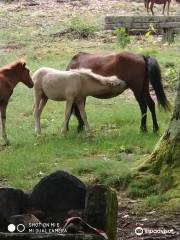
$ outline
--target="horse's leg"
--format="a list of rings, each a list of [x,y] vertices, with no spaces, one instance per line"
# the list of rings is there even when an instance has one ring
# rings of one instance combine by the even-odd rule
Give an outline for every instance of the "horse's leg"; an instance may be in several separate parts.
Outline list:
[[[147,0],[144,0],[144,3],[146,9],[147,4]]]
[[[149,13],[149,6],[150,2],[151,1],[147,0],[146,6],[147,10],[148,15]]]
[[[147,120],[147,103],[145,95],[141,95],[141,96],[136,98],[139,104],[139,105],[141,112],[141,123],[140,130],[144,132],[148,131],[147,130],[146,122]]]
[[[152,116],[153,124],[153,131],[156,132],[160,129],[159,128],[157,121],[155,109],[155,104],[153,100],[149,94],[147,97],[147,103]]]
[[[7,137],[6,128],[6,113],[7,103],[4,103],[0,105],[1,121],[1,136],[4,141],[3,145],[8,145],[9,143],[9,141]]]
[[[78,102],[77,105],[81,115],[81,117],[83,121],[85,126],[85,130],[88,131],[90,130],[89,124],[87,120],[87,115],[85,111],[85,106],[84,101],[80,101],[82,102]]]
[[[167,15],[169,16],[170,3],[170,1],[168,1],[168,6]]]
[[[80,132],[82,131],[84,127],[84,123],[79,110],[77,106],[78,105],[74,103],[73,105],[74,111],[74,113],[78,121],[78,124],[77,131]],[[84,102],[84,106],[86,101],[86,99]]]
[[[152,1],[151,0],[150,9],[152,13],[153,16],[154,14],[153,8],[154,6],[154,2]]]
[[[34,111],[34,115],[33,113],[35,120],[35,133],[37,134],[41,134],[41,130],[40,117],[40,113],[41,115],[40,110],[40,104],[43,100],[42,101],[43,97],[42,99],[42,94],[37,94],[39,93],[35,92],[35,98]],[[42,110],[41,111],[42,113]]]
[[[63,134],[67,134],[66,133],[68,129],[68,124],[71,116],[72,108],[74,100],[72,99],[67,99],[66,103],[65,118],[62,129],[61,128],[61,133]]]
[[[166,4],[166,0],[163,6],[163,14],[164,16]]]

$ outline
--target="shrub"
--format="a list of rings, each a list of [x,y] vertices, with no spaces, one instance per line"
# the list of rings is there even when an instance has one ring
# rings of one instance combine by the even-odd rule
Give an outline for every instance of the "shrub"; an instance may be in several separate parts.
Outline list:
[[[125,48],[130,42],[130,37],[126,29],[124,28],[119,28],[115,30],[115,34],[117,37],[118,42],[122,48]]]
[[[88,22],[84,19],[77,17],[73,17],[67,24],[66,31],[72,35],[73,37],[78,38],[85,38],[94,37],[95,35],[96,30],[97,32],[97,27],[90,21]]]
[[[127,195],[132,198],[142,198],[146,197],[150,195],[154,195],[158,193],[158,181],[152,176],[143,176],[143,178],[133,180],[129,185],[127,191]]]

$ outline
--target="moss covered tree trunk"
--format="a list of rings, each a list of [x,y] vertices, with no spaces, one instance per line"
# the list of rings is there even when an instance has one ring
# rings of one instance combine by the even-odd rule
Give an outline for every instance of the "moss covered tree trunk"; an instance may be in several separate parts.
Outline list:
[[[166,190],[171,189],[169,188],[175,187],[180,193],[180,81],[178,89],[173,113],[167,129],[164,134],[159,141],[151,155],[139,169],[141,172],[144,171],[147,173],[158,175],[159,180],[163,179]]]

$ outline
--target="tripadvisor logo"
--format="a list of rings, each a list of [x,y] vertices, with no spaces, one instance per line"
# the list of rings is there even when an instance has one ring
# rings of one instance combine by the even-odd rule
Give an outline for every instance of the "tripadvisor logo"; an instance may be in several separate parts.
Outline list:
[[[139,227],[138,226],[135,230],[135,234],[138,236],[141,236],[143,233],[143,228]]]
[[[138,236],[140,236],[144,234],[142,233],[147,234],[173,234],[173,236],[176,232],[175,233],[174,229],[166,229],[162,228],[158,229],[152,229],[146,228],[139,227],[135,228],[135,234]]]

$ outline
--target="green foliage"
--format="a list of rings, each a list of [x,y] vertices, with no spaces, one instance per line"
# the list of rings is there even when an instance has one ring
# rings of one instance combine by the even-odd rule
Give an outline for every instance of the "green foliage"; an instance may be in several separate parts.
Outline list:
[[[156,178],[153,176],[143,176],[142,178],[133,180],[129,185],[127,191],[127,195],[132,198],[143,198],[145,197],[153,194],[153,195],[157,194],[158,189],[157,186],[158,182]]]
[[[149,41],[150,40],[151,41],[153,36],[156,32],[156,29],[155,29],[153,24],[151,22],[149,25],[149,28],[145,35],[146,39]]]
[[[166,81],[167,82],[169,87],[174,90],[178,88],[177,87],[179,80],[180,71],[179,64],[167,64],[169,63],[165,64],[164,70],[163,74],[164,72],[164,77]]]
[[[173,186],[174,178],[173,178],[171,169],[170,168],[168,169],[165,171],[164,171],[165,173],[160,175],[159,180],[160,184],[159,186],[159,190],[162,194],[163,193],[169,190]]]
[[[171,199],[170,195],[166,193],[167,194],[155,195],[149,196],[146,198],[145,199],[143,203],[144,206],[142,206],[146,209],[150,209],[150,210],[155,208],[162,207],[162,205],[166,203]]]
[[[81,17],[77,17],[77,16],[69,20],[66,24],[65,30],[74,38],[80,38],[78,39],[85,38],[90,38],[94,37],[97,30],[97,28],[96,24],[92,21],[88,19],[85,19]]]
[[[115,30],[115,34],[117,37],[118,43],[120,44],[121,48],[125,48],[130,42],[130,37],[126,29],[124,28],[118,28]]]

